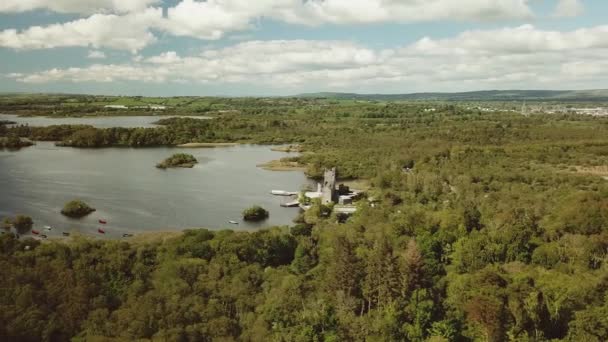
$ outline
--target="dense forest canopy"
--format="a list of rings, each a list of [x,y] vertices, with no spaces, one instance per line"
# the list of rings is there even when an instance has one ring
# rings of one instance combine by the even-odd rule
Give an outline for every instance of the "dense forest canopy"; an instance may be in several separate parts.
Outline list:
[[[367,180],[371,185],[367,200],[359,202],[359,212],[345,221],[317,203],[292,226],[252,232],[190,230],[170,238],[126,242],[84,240],[41,243],[31,240],[18,240],[6,233],[0,239],[0,278],[3,282],[0,298],[0,335],[8,340],[103,340],[130,341],[139,339],[185,341],[608,341],[608,118],[574,115],[523,115],[506,109],[519,104],[500,103],[495,111],[480,111],[469,104],[436,102],[369,102],[298,99],[227,99],[211,121],[182,118],[164,120],[162,127],[143,129],[98,129],[84,126],[0,127],[0,135],[15,135],[80,147],[174,145],[190,142],[299,143],[303,151],[297,160],[307,166],[307,175],[319,178],[326,167],[336,167],[340,180]]]

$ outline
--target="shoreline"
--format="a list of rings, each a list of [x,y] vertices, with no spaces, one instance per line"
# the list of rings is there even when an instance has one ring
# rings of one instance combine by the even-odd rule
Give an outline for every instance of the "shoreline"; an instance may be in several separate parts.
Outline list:
[[[231,147],[241,145],[238,143],[188,143],[184,144],[176,145],[176,147],[187,148],[206,148],[227,147]]]
[[[270,171],[306,171],[307,169],[306,165],[300,164],[298,162],[294,162],[278,160],[273,160],[268,162],[255,165],[259,168]]]
[[[129,237],[117,238],[102,236],[98,236],[90,235],[78,232],[79,233],[73,233],[69,236],[55,236],[46,238],[42,238],[35,236],[23,236],[19,239],[26,238],[31,238],[42,243],[72,243],[79,240],[102,241],[112,241],[127,242],[131,244],[143,244],[161,242],[165,242],[168,240],[182,236],[185,229],[178,231],[160,231],[154,232],[132,233],[133,235]]]
[[[271,151],[279,152],[292,153],[299,153],[303,152],[303,149],[301,145],[289,145],[285,146],[275,147],[271,148]]]

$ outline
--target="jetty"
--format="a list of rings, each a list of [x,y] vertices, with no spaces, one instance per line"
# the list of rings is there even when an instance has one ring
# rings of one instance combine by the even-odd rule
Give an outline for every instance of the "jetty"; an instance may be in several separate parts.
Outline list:
[[[281,190],[273,190],[269,193],[276,196],[285,196],[287,197],[298,196],[297,199],[279,204],[283,207],[289,208],[294,207],[298,207],[304,210],[308,210],[311,206],[300,202],[304,199],[312,200],[319,199],[323,205],[335,204],[333,210],[337,213],[345,215],[352,215],[358,210],[353,202],[360,198],[362,191],[349,189],[349,187],[341,184],[337,187],[337,174],[335,168],[325,170],[323,183],[317,183],[317,187],[316,191],[306,191],[301,193]]]
[[[300,204],[301,203],[297,200],[294,201],[283,203],[280,204],[281,207],[298,207]]]

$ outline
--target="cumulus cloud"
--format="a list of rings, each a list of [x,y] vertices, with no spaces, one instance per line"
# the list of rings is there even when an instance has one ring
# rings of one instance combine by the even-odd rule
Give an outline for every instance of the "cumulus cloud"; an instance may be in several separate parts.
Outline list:
[[[158,9],[149,9],[145,11],[125,15],[103,14],[96,14],[84,19],[80,19],[62,24],[54,24],[46,27],[36,26],[20,31],[12,29],[0,31],[0,47],[6,47],[19,50],[52,48],[77,46],[99,48],[103,47],[126,50],[136,52],[156,40],[155,36],[149,31],[149,26],[162,19],[162,11]]]
[[[533,25],[523,25],[518,27],[493,30],[480,30],[466,31],[453,38],[438,40],[427,38],[422,39],[412,46],[416,53],[433,54],[444,54],[449,52],[456,54],[505,53],[536,53],[544,51],[563,51],[579,49],[608,48],[608,25],[580,29],[568,32],[538,30]]]
[[[447,0],[428,0],[424,1],[416,0],[313,0],[302,2],[291,11],[284,9],[279,9],[277,16],[288,22],[312,24],[326,23],[343,24],[389,22],[413,22],[439,20],[467,20],[482,21],[531,17],[532,13],[527,4],[528,0],[463,0],[459,1]]]
[[[312,0],[305,1],[299,0],[210,0],[206,1],[184,0],[168,10],[168,15],[161,28],[175,35],[195,37],[205,39],[219,39],[228,32],[248,29],[256,19],[265,17],[292,24],[312,25],[333,24],[362,24],[388,22],[398,22],[402,23],[439,20],[461,20],[484,21],[531,17],[532,13],[526,0],[466,0],[462,1],[442,0]]]
[[[416,0],[270,0],[208,0],[204,1],[182,0],[169,11],[177,17],[190,21],[202,14],[210,20],[217,23],[221,21],[219,29],[226,24],[248,22],[250,19],[264,15],[291,22],[316,23],[351,23],[393,21],[413,21],[447,19],[479,20],[526,17],[532,14],[527,4],[528,0],[428,0],[424,1]],[[162,3],[162,0],[3,0],[0,4],[0,12],[22,12],[40,9],[63,13],[80,13],[84,14],[103,13],[123,13],[143,10],[150,6]]]
[[[584,6],[580,0],[559,0],[555,9],[552,16],[559,17],[572,17],[580,15],[584,12]]]
[[[87,58],[92,59],[105,59],[106,57],[105,53],[102,51],[96,50],[92,50],[88,52]]]
[[[105,13],[125,13],[143,10],[150,6],[159,2],[159,0],[2,0],[0,3],[0,13],[15,13],[36,10],[47,10],[62,13],[80,13],[84,14]]]
[[[145,82],[230,83],[246,85],[264,85],[276,88],[281,92],[290,92],[301,87],[342,90],[365,87],[376,89],[379,85],[386,89],[396,89],[405,86],[427,90],[474,88],[530,88],[541,87],[552,88],[592,81],[608,81],[605,56],[608,51],[608,27],[602,26],[566,32],[540,30],[528,25],[498,30],[466,32],[449,39],[424,38],[412,44],[391,49],[372,49],[349,41],[317,41],[299,40],[246,42],[223,48],[205,50],[195,55],[183,56],[171,51],[147,58],[134,60],[125,64],[95,65],[82,68],[55,69],[12,77],[18,81],[27,83],[136,81]]]
[[[36,26],[20,31],[9,29],[0,32],[0,46],[16,49],[38,49],[71,46],[91,46],[95,48],[103,47],[137,51],[156,40],[154,32],[165,32],[175,36],[185,36],[208,40],[220,39],[228,34],[252,28],[261,18],[269,18],[287,23],[304,25],[341,24],[362,24],[388,22],[398,22],[402,23],[438,20],[459,20],[482,21],[531,17],[532,13],[526,0],[333,0],[209,0],[205,1],[183,0],[167,9],[167,16],[163,17],[161,8],[149,6],[160,2],[156,0],[1,0],[0,12],[17,12],[41,8],[59,12],[96,13],[88,17],[68,22],[55,24],[44,27]]]
[[[292,73],[303,72],[312,72],[320,70],[339,71],[345,68],[358,69],[378,62],[383,56],[371,50],[349,42],[333,41],[316,41],[294,40],[292,41],[252,41],[221,49],[207,50],[195,56],[182,57],[172,51],[145,59],[137,59],[130,63],[121,65],[105,65],[97,64],[84,68],[53,69],[16,78],[23,82],[38,83],[58,81],[95,81],[106,82],[120,80],[131,80],[165,82],[173,80],[239,82],[258,77],[267,81]]]

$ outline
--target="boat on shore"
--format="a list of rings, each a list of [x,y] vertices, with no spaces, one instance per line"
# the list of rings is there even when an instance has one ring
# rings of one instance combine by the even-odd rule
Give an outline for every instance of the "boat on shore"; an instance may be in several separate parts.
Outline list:
[[[40,234],[40,231],[34,229],[30,231],[33,233],[31,234],[38,235]]]
[[[62,235],[68,237],[66,236],[70,236],[70,233],[68,232],[62,232]]]
[[[129,233],[126,233],[122,234],[123,239],[124,238],[131,237],[134,235]]]

